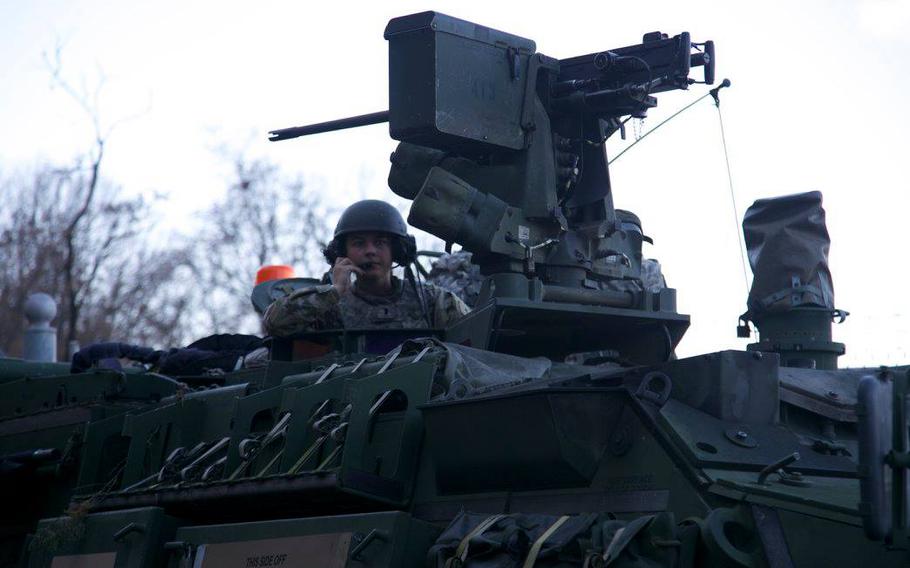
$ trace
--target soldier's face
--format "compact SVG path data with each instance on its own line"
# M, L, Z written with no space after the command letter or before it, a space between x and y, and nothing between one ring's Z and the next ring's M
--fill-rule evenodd
M355 233L348 235L346 243L347 257L364 272L361 277L369 279L384 279L391 273L392 259L391 238L385 233L366 232L368 233Z

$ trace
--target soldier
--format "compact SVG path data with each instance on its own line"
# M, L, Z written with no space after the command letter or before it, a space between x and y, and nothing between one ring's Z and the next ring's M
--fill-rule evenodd
M407 226L398 211L388 203L376 200L365 200L353 204L344 211L335 229L333 239L323 252L331 267L331 283L300 289L272 303L263 316L264 329L271 335L282 336L303 332L327 329L436 328L445 328L470 310L455 294L427 283L416 283L409 265L416 260L416 247L413 236L407 234ZM405 268L406 283L392 274L393 263Z

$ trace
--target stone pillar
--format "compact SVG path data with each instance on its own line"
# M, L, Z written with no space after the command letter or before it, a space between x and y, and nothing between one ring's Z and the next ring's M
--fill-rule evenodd
M36 293L29 296L24 307L25 315L29 323L25 333L23 358L30 361L57 362L57 350L56 346L57 336L56 329L49 324L56 317L57 309L56 302L48 295L43 293Z

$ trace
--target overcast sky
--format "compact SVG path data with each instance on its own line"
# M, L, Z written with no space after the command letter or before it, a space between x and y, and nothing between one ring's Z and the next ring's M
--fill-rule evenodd
M344 2L32 1L0 0L0 175L46 161L66 162L91 144L91 127L69 98L51 86L41 54L62 45L64 75L74 84L93 90L101 72L106 78L98 103L104 123L132 116L112 131L105 166L106 175L129 191L169 195L166 230L178 230L193 220L192 214L222 194L228 173L212 149L224 145L272 160L309 181L308 191L320 192L340 206L360 197L387 198L388 155L394 147L385 125L278 143L267 142L267 130L387 109L387 50L381 33L390 17L433 9L536 40L539 52L560 58L638 43L645 31L690 32L694 41L716 40L719 78L730 77L734 86L722 93L722 107L739 215L757 198L818 189L824 193L832 242L831 263L838 306L853 313L846 323L835 328L835 338L848 344L842 366L910 362L910 302L906 220L910 214L908 133L910 1L901 0L777 2L565 2L541 4L522 2ZM692 315L692 327L678 350L683 355L746 346L735 338L736 317L744 310L746 291L716 109L706 100L671 122L618 160L611 169L616 206L636 212L655 244L645 252L661 261L669 284L678 289L679 310ZM641 128L645 131L704 92L704 86L662 95ZM614 155L624 144L616 139L608 148Z

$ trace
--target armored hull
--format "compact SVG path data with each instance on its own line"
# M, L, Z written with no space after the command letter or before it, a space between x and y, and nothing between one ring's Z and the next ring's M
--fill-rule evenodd
M874 559L877 566L904 565L906 554L865 538L857 466L856 387L863 370L830 371L781 367L776 353L726 351L653 365L628 367L571 365L492 353L429 339L413 339L389 354L337 353L315 360L274 361L265 369L224 374L211 386L191 388L152 374L101 372L77 375L5 377L3 400L15 405L0 424L4 455L39 448L58 449L57 458L7 474L5 520L9 560L24 546L24 565L195 566L260 565L302 565L303 558L318 558L321 566L401 566L454 557L461 539L486 520L498 516L513 532L490 528L467 546L465 565L486 565L484 558L524 563L534 541L563 516L572 519L549 536L553 544L537 551L537 565L570 565L605 554L611 543L596 540L647 518L638 535L613 551L620 565L645 565L643 558L672 565L777 566L775 558L788 558L796 566L850 566ZM345 333L362 338L381 332ZM795 452L801 459L783 464Z

